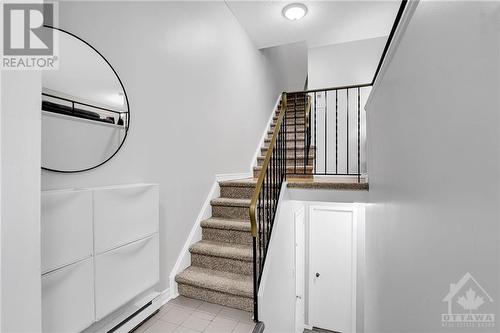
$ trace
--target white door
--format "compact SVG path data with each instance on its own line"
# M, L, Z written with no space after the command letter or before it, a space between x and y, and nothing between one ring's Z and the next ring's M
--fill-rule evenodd
M355 260L355 256L353 236L355 227L353 210L337 208L315 206L310 209L310 282L310 324L315 327L345 333L354 332L354 328L353 307L355 303Z
M294 213L295 229L295 264L296 284L295 288L296 292L295 317L295 333L303 333L304 329L305 312L304 305L305 271L305 217L304 208L303 208Z

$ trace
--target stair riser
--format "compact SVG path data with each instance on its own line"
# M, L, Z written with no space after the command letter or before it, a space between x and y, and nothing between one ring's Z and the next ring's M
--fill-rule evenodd
M289 120L295 120L296 117L298 119L296 120L303 119L304 119L305 115L305 113L303 112L287 112L285 116L286 119ZM278 113L273 117L273 121L275 121L278 119L279 113Z
M224 198L248 199L250 199L251 198L254 191L254 187L249 187L225 186L221 186L220 191L220 196Z
M295 126L296 123L298 128L299 125L303 125L305 123L305 119L304 118L300 118L298 117L297 119L291 118L292 119L287 119L286 123L287 125L287 129L293 129ZM275 127L275 121L274 120L270 127Z
M253 311L253 302L252 298L243 297L225 293L215 291L184 284L178 284L178 290L180 295L191 298L202 300L211 303L219 304L225 306L231 307L250 312Z
M222 229L208 228L202 228L202 239L205 240L220 242L226 242L236 244L248 245L252 244L252 237L250 231L243 231Z
M300 141L296 140L298 141L287 141L287 145L286 143L287 148L292 149L296 148L298 152L299 150L303 152L304 150L304 141ZM263 148L268 148L270 143L271 142L264 142L264 144Z
M297 169L297 177L293 177L296 178L306 178L308 179L313 177L313 175L311 173L311 171L307 171L306 174L303 174L303 172L298 166ZM260 170L254 170L254 178L258 178L259 176ZM295 174L294 170L293 169L287 171L287 174Z
M249 220L249 208L247 207L243 207L223 206L212 206L212 215L215 217L227 218L236 219L240 219Z
M295 133L295 132L290 133L287 131L286 139L290 141L294 141L295 140L299 141L303 141L305 137L305 133L303 132L299 132ZM268 135L268 136L265 140L266 144L268 141L269 143L272 138L272 135Z
M251 275L253 271L253 263L250 261L245 261L237 259L224 258L193 253L191 255L191 265L199 267L238 274Z
M292 148L287 149L287 158L291 159L295 158L295 151L292 146ZM297 155L304 155L304 149L303 147L299 149L299 147L297 147ZM267 147L261 149L262 156L265 156L267 153ZM314 152L312 153L310 153L311 158L314 159Z
M310 160L306 161L303 159L301 159L297 158L296 163L295 163L293 159L289 159L287 162L287 166L290 167L294 167L295 165L303 167L306 162L307 162L307 165L312 166L314 161L312 160L314 159L308 159ZM259 158L258 161L257 165L260 166L262 166L264 160Z
M301 165L297 164L297 166L288 166L287 169L287 174L291 174L306 175L311 175L313 171L313 168L311 167L307 167L304 173L304 165ZM253 170L254 178L256 178L259 176L260 170L261 169L255 169Z
M302 124L297 124L296 126L292 124L293 125L287 125L286 131L288 135L288 133L291 133L298 132L296 133L303 132L301 133L305 132L305 126ZM275 124L272 124L269 131L272 133L273 133L275 128ZM269 135L269 132L268 133Z

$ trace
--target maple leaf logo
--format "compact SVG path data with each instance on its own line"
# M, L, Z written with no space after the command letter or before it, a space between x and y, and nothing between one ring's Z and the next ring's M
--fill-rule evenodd
M462 306L465 310L469 310L469 313L472 313L472 310L477 310L484 302L484 298L480 296L477 296L475 291L470 288L469 289L466 293L465 296L460 296L458 299L457 303Z

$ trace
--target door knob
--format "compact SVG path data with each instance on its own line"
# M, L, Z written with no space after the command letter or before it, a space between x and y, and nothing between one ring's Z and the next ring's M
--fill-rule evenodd
M317 278L320 277L320 273L317 273L315 274Z

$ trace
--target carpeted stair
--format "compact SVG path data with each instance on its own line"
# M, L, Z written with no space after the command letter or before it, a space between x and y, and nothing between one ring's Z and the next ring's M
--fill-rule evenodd
M191 266L176 276L179 291L181 295L252 312L253 307L252 274L253 267L252 250L252 238L250 230L249 211L250 199L257 181L251 179L232 181L224 181L219 183L221 197L211 200L212 210L212 217L201 222L202 232L202 240L190 246L191 260Z
M277 110L272 124L254 168L254 179L248 179L219 182L220 192L220 197L211 201L212 211L212 217L201 222L202 232L202 240L190 246L191 260L191 266L177 275L175 279L178 284L178 290L181 295L227 306L247 311L253 311L253 288L252 275L253 269L252 240L249 216L249 208L252 194L255 188L257 178L267 151L279 110ZM295 147L304 147L304 118L305 100L303 94L289 97L286 116L287 124L287 169L290 174L297 172L303 174L306 169L306 174L298 177L309 177L312 170L315 150L311 147L309 158L305 158L303 149L295 151ZM297 126L295 126L295 117L297 117Z

